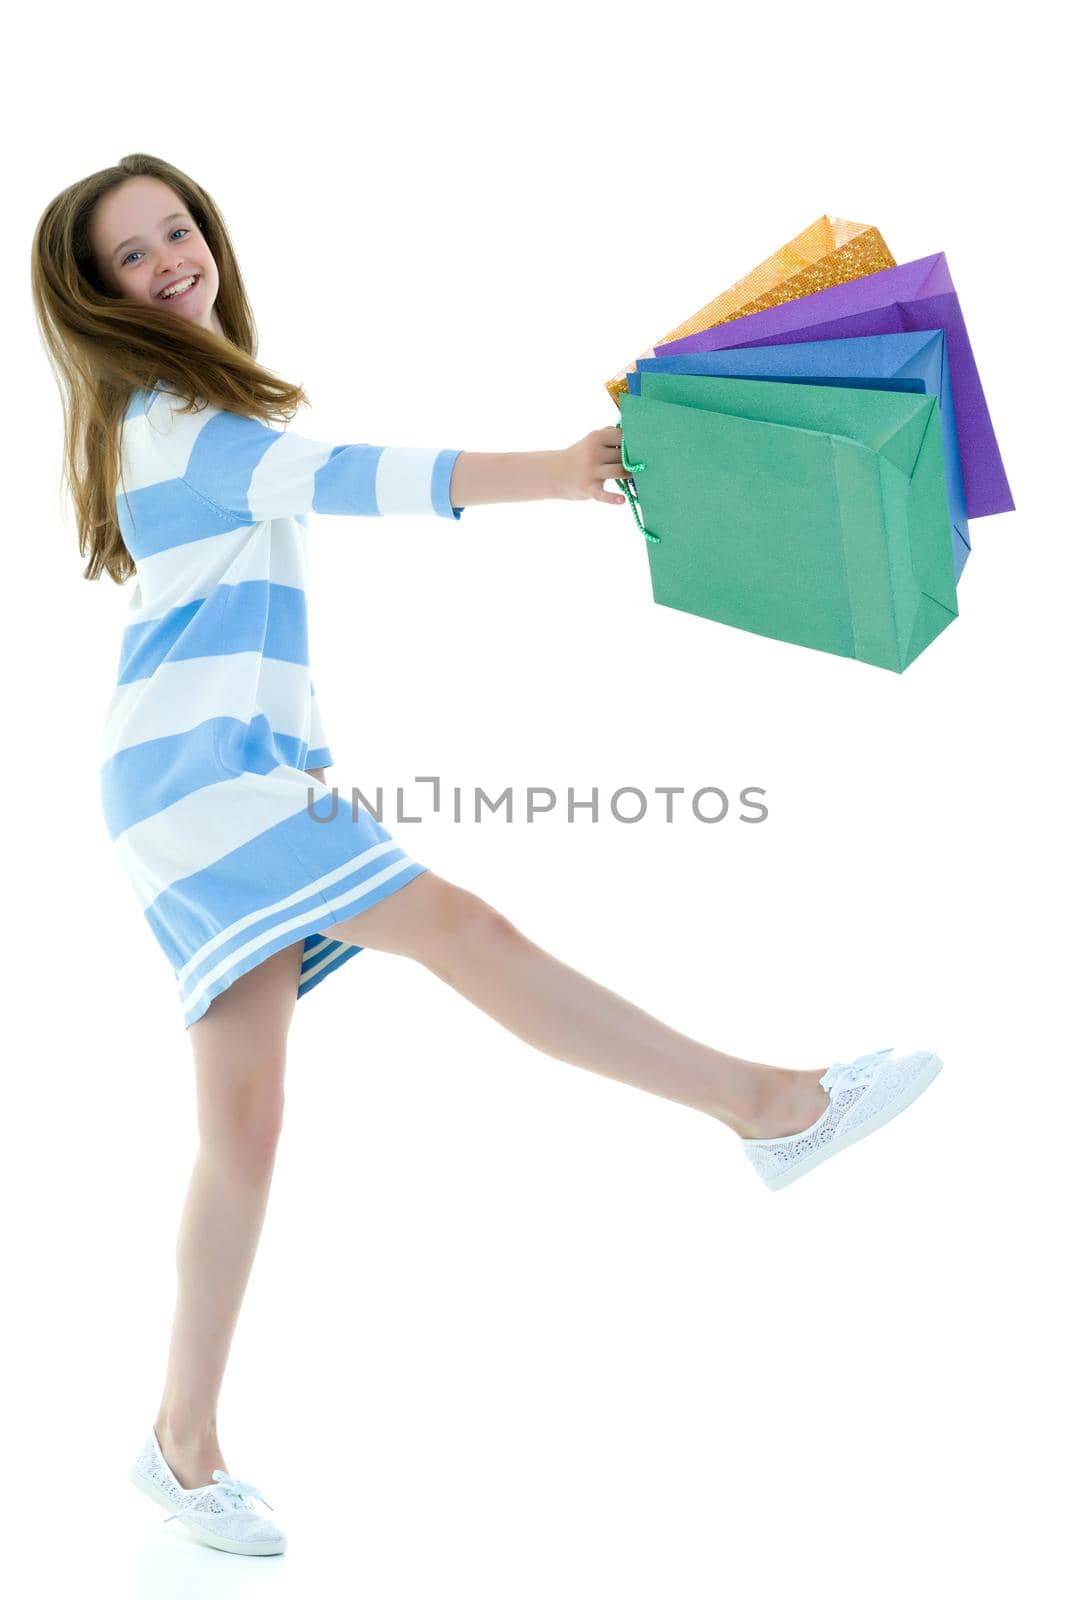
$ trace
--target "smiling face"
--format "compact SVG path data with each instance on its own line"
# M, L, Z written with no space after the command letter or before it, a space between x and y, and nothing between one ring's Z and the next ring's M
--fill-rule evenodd
M116 295L157 305L189 319L222 336L223 329L215 308L219 274L206 242L181 197L158 178L138 174L103 196L96 204L90 224L90 240L102 280ZM193 287L175 296L160 299L161 291L195 275Z

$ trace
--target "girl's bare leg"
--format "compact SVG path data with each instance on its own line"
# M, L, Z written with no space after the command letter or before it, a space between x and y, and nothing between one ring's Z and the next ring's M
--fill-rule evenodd
M818 1081L821 1072L782 1069L720 1052L673 1029L537 946L484 900L427 870L385 899L328 929L333 938L414 958L511 1031L545 1053L694 1108L720 1120L741 1137L772 1137L810 1127L829 1101Z
M165 1383L154 1426L165 1459L184 1488L210 1484L214 1468L227 1469L217 1437L217 1404L232 1338L262 1228L282 1122L287 1035L296 1004L303 940L281 950L233 982L188 1030L195 1061L200 1144L180 1224L176 1255L178 1284ZM309 769L324 783L324 769Z
M284 948L235 981L188 1030L195 1058L200 1143L180 1224L176 1255L178 1285L166 1376L155 1424L163 1456L184 1488L211 1483L214 1468L227 1469L217 1437L217 1403L232 1338L262 1228L282 1120L286 1037L296 999L303 942Z

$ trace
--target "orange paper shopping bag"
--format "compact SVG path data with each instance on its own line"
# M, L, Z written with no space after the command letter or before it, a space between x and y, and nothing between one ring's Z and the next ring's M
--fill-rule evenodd
M665 343L897 265L877 228L825 214L742 279L656 342L657 346ZM627 386L627 373L636 371L635 363L605 384L616 405ZM638 359L652 357L656 351L650 348Z

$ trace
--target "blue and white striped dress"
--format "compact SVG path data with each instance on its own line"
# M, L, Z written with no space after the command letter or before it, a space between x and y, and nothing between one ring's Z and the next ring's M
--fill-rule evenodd
M105 822L144 914L174 971L187 1029L235 979L289 943L304 942L297 996L303 995L364 947L330 939L326 929L386 897L424 870L363 807L356 814L339 792L334 816L332 792L304 769L333 764L310 672L307 619L308 513L373 516L424 513L459 519L449 499L452 468L460 450L325 444L210 405L181 415L182 397L167 383L133 393L123 421L118 512L121 532L138 570L121 642L118 677L103 729L101 791Z

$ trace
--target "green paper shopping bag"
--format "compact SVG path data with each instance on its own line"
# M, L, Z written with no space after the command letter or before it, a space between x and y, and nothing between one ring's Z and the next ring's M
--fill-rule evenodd
M936 396L731 378L644 372L639 395L620 394L624 460L643 516L654 601L749 631L902 672L958 614L950 518Z

